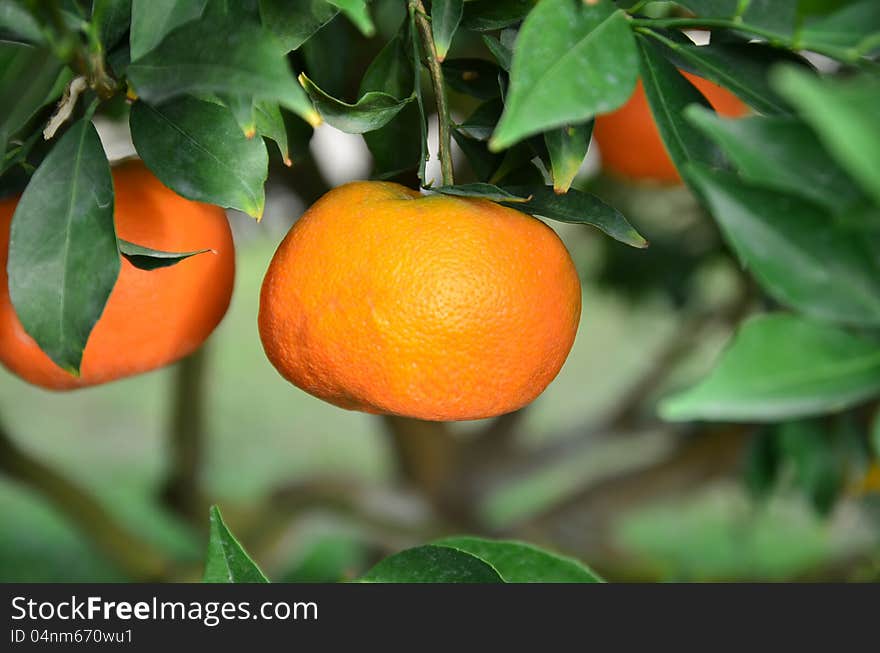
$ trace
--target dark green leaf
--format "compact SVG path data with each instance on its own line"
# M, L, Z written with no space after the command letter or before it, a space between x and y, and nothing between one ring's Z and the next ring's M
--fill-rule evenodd
M187 23L173 31L154 49L128 67L127 74L140 98L155 104L176 96L187 94L212 93L252 96L255 100L276 101L298 114L313 125L320 120L303 90L297 83L288 65L282 49L271 34L253 24L235 22L225 14Z
M374 159L374 175L385 176L418 167L421 153L419 119L419 111L417 105L411 104L404 108L383 127L365 134L364 139ZM380 91L395 97L411 96L414 89L414 74L412 46L408 20L405 20L393 39L387 43L370 65L363 77L359 91L362 95L371 91Z
M747 488L753 497L760 499L770 495L776 484L780 469L780 455L777 436L773 429L769 427L765 427L754 435L746 451L743 472L743 479Z
M857 337L835 327L788 314L774 314L752 318L741 326L731 345L726 349L710 374L696 386L661 402L660 413L667 420L699 420L769 422L818 415L843 410L880 393L880 349L877 342Z
M176 28L201 16L208 0L131 0L130 57L135 61L158 46L167 35Z
M503 159L503 155L495 153L489 151L485 142L479 141L462 134L459 130L453 130L452 136L464 154L477 178L484 181L490 179L499 167Z
M182 196L195 200L241 210L257 218L262 215L265 200L263 185L267 176L268 156L262 139L246 139L229 110L216 104L186 97L156 106L137 101L132 108L130 119L133 142L142 159L164 184Z
M504 28L522 21L528 13L536 4L538 0L475 0L465 3L462 25L468 29L478 31L492 31Z
M256 134L256 124L255 105L250 97L239 95L224 96L223 104L229 109L246 138L253 138Z
M449 87L457 91L480 99L487 100L499 97L501 93L501 88L499 82L499 66L487 60L470 58L468 59L454 59L446 61L443 66L444 78Z
M880 4L875 0L861 0L846 5L830 15L815 17L806 21L799 33L799 44L804 50L821 49L827 47L858 48L871 39L874 44L874 48L868 48L861 54L869 54L880 46L880 41L877 37L880 33Z
M190 257L213 251L208 249L185 252L169 252L147 248L119 238L118 245L120 253L136 268L144 270L152 270L172 266Z
M433 0L431 7L431 25L438 58L440 62L444 60L452 42L455 33L461 20L463 13L464 0Z
M349 133L363 133L381 128L393 118L410 102L414 99L412 95L403 99L398 99L384 92L372 91L366 93L353 105L329 96L302 73L300 80L322 117L332 126Z
M476 556L446 546L426 545L406 550L387 558L376 565L363 576L359 581L370 583L499 583L504 582L499 574L489 565Z
M131 20L132 0L93 0L92 21L97 21L101 43L105 50L109 50L116 46L129 30Z
M512 62L513 54L513 50L505 45L499 40L492 36L485 34L481 37L500 67L504 70L509 72Z
M680 74L674 65L665 59L645 37L637 36L637 42L641 56L639 62L644 89L656 124L670 157L686 180L685 164L692 162L699 162L718 167L723 161L720 151L711 141L688 122L682 112L691 104L700 105L711 110L711 106L705 98L685 77Z
M13 1L5 0L0 3L0 31L7 32L12 35L32 43L43 43L45 40L39 24L32 15L21 5Z
M819 514L827 514L838 498L845 479L844 462L829 432L824 427L820 420L783 423L778 429L781 455L785 462L790 462L794 468L797 483L807 494Z
M471 183L451 186L444 186L432 187L431 190L447 195L465 197L479 198L497 202L516 203L520 203L529 201L529 196L524 197L516 195L494 185L486 183Z
M260 10L263 25L277 37L286 51L296 50L314 34L332 20L338 13L338 8L325 0L302 0L298 2L290 2L290 0L260 0Z
M462 124L456 127L459 131L471 138L484 141L489 139L499 119L504 107L503 102L499 97L485 102L478 106L473 112Z
M786 51L757 43L716 43L700 46L689 43L681 43L655 32L650 32L651 37L661 42L669 51L670 58L679 67L716 83L728 89L749 105L766 114L791 114L791 108L772 88L767 78L770 67L781 62L798 61L795 57Z
M433 544L447 547L473 555L490 565L500 575L504 582L513 583L541 582L546 583L602 583L602 579L591 570L575 559L556 555L529 544L515 541L495 541L474 537L460 536L441 539Z
M864 196L844 172L822 147L812 130L803 123L792 117L749 117L735 120L722 118L713 112L696 106L686 111L688 119L721 147L744 179L754 184L800 196L822 205L830 212L845 210L863 201Z
M411 41L411 52L413 59L414 80L413 91L418 109L418 114L420 133L420 154L418 172L420 183L424 185L426 181L426 165L429 154L427 139L428 135L427 116L422 95L421 80L420 46L417 28L415 22L415 12L412 10L408 12L409 18L409 33Z
M625 13L615 9L609 0L587 3L568 0L542 0L526 18L518 35L511 70L510 86L505 101L505 110L490 144L491 149L503 149L530 135L556 127L585 121L621 106L632 94L638 74L636 50Z
M212 506L210 512L210 536L207 553L203 583L268 583L269 581L256 564L244 550L239 542L229 530L223 521L219 510L216 506Z
M801 0L751 0L744 2L737 0L678 0L678 4L686 7L698 16L706 18L719 18L734 19L742 22L774 33L782 37L791 35L795 27L798 5Z
M24 329L56 364L74 374L78 374L83 352L92 329L102 313L118 276L120 265L113 218L114 205L113 186L109 166L96 130L89 120L83 118L68 130L43 161L32 177L16 209L11 226L8 269L10 298Z
M545 132L544 139L548 152L551 165L551 174L555 193L566 193L569 189L586 156L593 125L592 121L584 125L565 126Z
M277 145L284 164L289 167L292 163L287 132L283 117L278 104L274 102L259 102L254 105L256 128L259 134L274 141Z
M603 202L595 196L572 189L568 193L561 195L554 193L552 189L545 187L533 187L505 186L505 190L519 196L532 198L528 202L514 205L517 210L562 222L593 225L608 235L623 243L640 248L647 247L647 241L632 227L621 213Z
M366 0L327 0L332 4L339 8L355 25L361 32L366 37L372 36L375 32L375 27L369 14Z
M27 123L40 108L55 98L60 75L66 79L69 74L53 56L49 50L25 44L0 41L0 107L4 107L0 113L0 153L5 152L7 140Z
M822 79L795 69L787 68L778 71L774 78L777 89L799 108L805 120L814 128L829 151L875 200L880 203L880 107L880 77L865 75L844 80Z
M880 262L859 233L838 226L818 205L774 191L747 185L734 175L693 165L688 176L698 188L727 239L744 265L748 267L767 292L779 301L817 318L849 324L880 325Z

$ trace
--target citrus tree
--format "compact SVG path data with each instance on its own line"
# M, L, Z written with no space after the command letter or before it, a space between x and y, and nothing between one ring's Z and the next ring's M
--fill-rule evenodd
M605 234L602 281L625 293L657 288L686 304L707 261L733 258L741 268L734 303L712 309L736 324L735 334L707 377L662 399L658 415L673 422L737 424L753 438L746 465L749 484L759 491L772 485L787 460L816 506L827 511L852 475L880 456L880 347L880 67L880 5L874 0L682 0L676 3L599 0L167 0L2 0L0 9L0 244L0 362L26 381L55 390L98 384L166 365L195 352L223 317L232 291L233 250L223 208L261 219L270 166L309 186L309 172L301 167L313 129L321 123L362 136L373 158L372 182L332 190L295 225L266 274L259 330L270 361L293 383L342 407L384 413L424 454L412 473L442 504L449 499L441 459L432 426L399 420L450 420L495 417L523 408L553 379L571 347L580 314L580 287L570 259L558 237L531 216L596 228ZM364 580L596 580L587 567L519 543L459 537L408 550L377 565ZM625 207L577 180L594 142L607 172L628 184L686 185L706 214L688 228L705 235L694 247L683 234L660 230L650 244ZM213 511L207 579L264 579ZM126 116L139 160L111 167L93 122L96 115ZM327 25L348 23L347 38L370 45L356 89L334 64L346 44ZM22 478L21 453L4 436L5 467ZM161 575L156 565L127 561L143 575ZM656 378L635 389L639 401L657 389ZM409 331L383 348L384 324L397 333ZM435 154L440 173L430 177L425 165ZM355 268L358 285L337 270ZM436 142L428 142L430 121L436 121ZM151 555L135 546L130 557ZM433 313L417 302L428 296Z

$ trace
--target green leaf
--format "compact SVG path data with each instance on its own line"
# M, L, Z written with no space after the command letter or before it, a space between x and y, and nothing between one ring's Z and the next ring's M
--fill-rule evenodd
M224 14L187 23L171 32L157 47L130 65L127 70L128 77L140 98L155 104L170 98L186 94L217 93L228 95L251 95L255 100L276 101L298 114L313 125L321 121L303 90L297 83L288 65L282 48L271 34L256 25L237 22Z
M384 92L372 91L366 93L354 104L347 103L330 96L315 85L305 74L300 74L300 80L321 115L327 123L342 131L350 133L362 133L375 130L385 125L392 119L414 98L413 94L403 99L398 99Z
M118 276L120 264L113 218L114 204L113 186L109 166L96 130L88 119L81 119L69 129L45 158L31 179L16 209L11 226L8 268L10 298L24 329L56 364L73 374L78 374L83 352L93 327L101 315Z
M16 2L5 0L0 3L0 31L7 32L14 36L33 43L44 43L45 39L39 24L29 11Z
M420 153L418 171L418 178L423 186L426 182L426 163L429 156L429 150L427 141L428 135L427 114L425 110L421 86L421 69L419 37L415 21L415 10L413 5L408 13L409 21L409 33L411 41L410 51L413 58L413 68L414 72L413 79L413 93L416 99L420 132Z
M212 103L185 97L156 106L137 101L132 107L130 121L133 143L144 162L165 185L186 198L241 210L256 218L262 215L265 199L263 186L267 176L268 156L262 139L246 139L228 108Z
M250 97L239 95L232 95L223 97L223 104L229 109L245 137L249 139L254 137L257 131L256 124L255 105Z
M582 125L565 126L544 133L544 139L548 152L551 164L551 174L555 193L566 193L569 189L586 156L592 130L593 122Z
M501 68L505 71L509 72L512 64L513 54L513 50L499 40L492 36L485 34L481 36L485 44L492 54Z
M687 43L680 42L656 32L648 32L649 36L663 44L673 62L679 67L718 84L730 90L746 103L765 114L791 114L791 108L772 88L768 79L768 69L781 62L805 64L789 52L758 43L712 43L698 47L683 36Z
M62 74L65 80L69 74L47 49L35 47L27 44L0 41L0 107L4 107L0 114L0 153L5 152L7 140L26 124L35 115L38 110L57 96L58 80Z
M130 56L133 62L157 47L167 35L176 28L201 16L208 0L131 0Z
M298 2L290 2L290 0L259 0L262 23L268 29L279 39L285 51L292 51L297 49L313 35L332 20L337 14L340 9L325 0L302 0Z
M431 7L431 24L438 60L442 62L445 58L451 45L453 38L461 20L463 14L464 0L433 0Z
M706 109L695 106L686 110L686 116L693 124L719 145L744 179L756 185L796 195L820 204L830 212L839 212L863 202L865 196L823 148L813 131L802 122L792 117L748 117L740 119L725 119Z
M815 508L821 514L827 514L838 498L845 479L844 461L831 435L820 420L805 420L782 424L777 430L779 442L780 454L784 461L791 463L794 468L796 482L807 495Z
M880 325L880 263L861 234L837 225L818 205L774 191L747 185L734 175L694 165L689 172L692 182L697 186L731 246L767 292L779 301L817 318L840 323L862 325Z
M880 349L877 342L852 335L833 326L812 321L806 318L782 313L755 317L744 323L709 375L696 386L661 402L660 415L667 420L698 420L768 422L819 415L844 410L880 393Z
M484 181L490 179L498 169L503 159L503 155L495 153L489 151L485 142L476 140L463 134L458 130L453 130L452 134L453 138L464 154L477 178Z
M504 107L503 102L499 97L485 102L478 106L468 118L456 128L463 134L471 138L484 141L489 139L496 126Z
M750 493L754 498L761 499L770 495L775 487L779 476L781 462L777 436L772 427L764 427L754 435L746 450L743 466L743 480Z
M629 223L621 213L594 196L574 189L563 195L556 194L552 189L545 187L504 186L507 191L518 196L531 198L528 202L514 205L517 210L546 218L568 223L589 224L596 227L616 240L631 246L641 248L647 247L648 243Z
M880 460L880 411L877 411L874 416L871 428L870 439L874 457Z
M870 54L880 47L880 41L877 37L880 32L880 4L874 0L863 0L856 2L851 2L830 15L816 17L806 20L799 33L799 44L804 50L821 49L829 47L852 48L862 50L862 54ZM865 47L869 42L873 42L873 48Z
M537 3L537 0L475 0L465 3L462 26L469 30L482 31L492 31L505 28L515 24L521 22Z
M474 555L445 546L425 545L406 550L383 560L366 573L359 581L368 583L499 583L504 582L495 569Z
M215 505L210 508L210 536L207 553L203 583L269 583L268 579L245 551L223 521L220 511Z
M590 569L575 559L556 555L529 544L515 541L496 541L466 536L440 539L433 544L447 547L473 555L492 566L506 583L527 583L531 582L552 583L600 583L604 581Z
M751 0L744 2L740 0L677 0L678 4L686 7L699 17L733 19L772 32L781 37L790 36L795 28L799 0Z
M875 76L863 75L843 80L822 79L792 68L778 70L773 79L778 90L799 108L804 119L813 127L828 150L876 201L880 203L880 114L877 99L880 95L880 80Z
M450 88L462 93L484 100L488 100L499 97L501 93L501 87L499 81L500 68L494 63L484 59L468 58L446 60L443 66L444 79Z
M254 105L256 128L261 135L274 141L277 145L284 164L290 168L292 164L287 132L283 117L279 105L274 102L259 102Z
M98 23L99 37L105 51L112 50L129 31L131 20L132 0L93 0L92 7L92 21Z
M569 0L542 0L526 18L517 38L504 114L490 143L491 149L503 149L530 135L568 124L587 121L599 113L612 111L623 104L632 94L638 74L636 49L625 13L615 9L609 0L600 0L595 3L573 2Z
M332 4L339 8L355 25L361 32L365 36L369 37L376 33L375 27L369 14L366 0L327 0Z
M465 197L480 198L496 202L517 203L528 202L530 197L522 197L509 192L497 186L486 183L471 183L455 185L432 187L430 190L447 195Z
M392 175L418 166L421 154L419 112L417 105L409 104L381 128L364 134L364 139L374 159L374 174L380 176ZM414 93L414 75L418 74L414 69L411 36L409 32L409 20L404 20L396 35L385 45L367 69L361 82L359 91L361 95L374 91L384 92L394 97L407 97Z
M693 103L711 110L711 106L702 94L668 61L657 51L654 45L642 36L636 36L640 55L640 70L643 84L653 117L670 157L683 177L687 179L686 163L695 162L707 163L712 166L719 166L723 160L720 152L711 140L692 127L683 114L684 110Z
M136 268L147 271L172 266L190 257L213 251L209 249L185 252L169 252L147 248L119 238L118 245L120 253Z

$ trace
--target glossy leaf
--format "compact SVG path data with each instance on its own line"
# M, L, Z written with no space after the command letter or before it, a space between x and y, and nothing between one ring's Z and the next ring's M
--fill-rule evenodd
M464 154L474 173L479 180L485 181L490 179L499 167L503 158L501 154L490 152L485 142L473 139L463 134L458 130L453 130L452 134L453 138Z
M339 11L338 7L325 0L302 0L294 3L289 0L260 0L259 5L263 25L277 37L285 51L292 51L297 49L313 35L333 19Z
M457 126L459 131L471 138L485 141L489 139L496 126L504 107L503 102L499 97L485 102L478 106L468 118L461 124Z
M463 26L468 29L478 31L492 31L505 28L515 24L521 22L537 3L537 0L473 0L465 3L464 8Z
M78 374L83 352L92 329L102 313L118 276L120 264L113 218L114 204L113 186L109 166L96 130L88 119L82 119L69 129L45 158L33 176L16 208L11 227L8 268L10 298L24 329L57 365L74 374Z
M733 19L774 33L780 36L790 36L795 29L798 6L802 0L751 0L744 2L737 0L678 0L678 4L686 7L700 17Z
M100 39L105 51L114 48L129 31L131 22L132 0L93 0L92 20L97 21Z
M767 292L779 301L817 318L847 324L880 325L880 262L859 233L838 226L819 206L796 197L783 195L775 191L748 185L731 174L694 166L688 176L699 189L715 219L738 256Z
M230 111L246 138L253 138L256 134L256 119L254 102L248 96L235 95L225 97L223 103Z
M484 183L471 183L448 186L444 186L432 187L431 190L447 195L463 197L479 198L497 202L518 203L529 201L529 197L519 196L492 184Z
M572 189L564 195L558 195L551 188L541 187L504 186L505 190L519 196L532 198L527 202L513 205L517 210L557 221L579 224L589 224L596 227L608 235L623 243L640 248L647 247L648 243L629 223L620 212L609 206L593 195Z
M462 536L440 539L433 544L449 547L475 556L493 567L505 582L512 583L540 582L545 583L602 583L602 579L591 570L575 559L556 555L529 544L515 541L491 540L475 537Z
M450 88L462 93L484 100L488 100L499 97L501 93L501 88L499 82L499 67L490 61L483 59L464 58L445 61L443 67L444 79Z
M553 128L589 120L599 113L608 112L622 105L632 94L638 74L636 46L625 13L615 9L610 0L588 3L565 0L542 0L526 18L517 37L504 113L489 145L494 149L503 149L530 135Z
M327 0L333 5L337 7L351 20L364 36L372 36L375 32L375 27L370 16L366 0Z
M182 196L195 200L241 210L256 218L262 215L265 199L263 186L267 176L268 156L262 139L246 139L229 110L216 104L190 98L182 98L157 106L138 101L132 107L130 121L133 143L144 162L164 184Z
M120 253L136 268L147 271L172 266L188 258L213 251L206 249L184 252L169 252L147 248L119 238L118 245Z
M586 156L593 125L591 122L585 125L564 126L544 133L544 139L551 164L550 169L553 182L554 191L558 193L566 193L569 189Z
M389 557L379 563L361 577L360 582L373 583L502 583L502 578L491 566L474 555L445 546L426 545L409 549Z
M696 386L661 402L660 414L667 420L699 420L769 422L838 412L880 393L880 349L877 342L855 336L836 327L789 314L773 314L753 318L744 323L709 375Z
M403 99L399 99L381 91L371 91L366 93L353 105L332 97L324 92L302 73L300 80L324 120L335 128L348 133L362 133L375 130L385 125L392 119L410 102L414 99L412 95Z
M364 139L374 159L374 174L381 177L398 173L404 170L417 168L421 153L418 105L410 103L381 128L364 134ZM371 63L362 79L359 93L363 95L371 91L380 91L397 98L411 96L414 89L414 74L412 46L409 30L409 21L405 20L395 36L385 46Z
M23 6L17 2L5 0L0 3L0 30L28 42L38 44L44 43L45 39L40 26L31 13Z
M792 117L748 117L736 120L723 118L701 107L693 107L686 111L687 118L720 146L742 177L753 184L800 196L822 205L830 212L839 212L860 203L864 197L858 188L823 148L813 131L802 122Z
M6 141L27 123L40 108L55 98L62 66L48 49L40 48L25 44L0 41L0 107L4 107L0 113L0 153L5 152Z
M880 109L877 101L880 96L880 80L875 76L864 75L844 80L834 80L822 79L798 70L788 68L780 70L774 79L778 90L799 108L804 119L813 127L828 150L876 201L880 203Z
M228 95L248 95L257 100L277 101L314 125L320 120L303 90L297 83L284 57L282 48L270 33L255 25L246 22L240 24L224 14L212 18L190 22L173 31L154 49L128 67L127 75L139 97L154 104L185 94L216 93Z
M799 32L799 44L805 49L832 47L864 49L863 55L875 52L880 46L880 4L875 0L861 0L849 3L831 14L808 19ZM874 48L864 48L871 39L874 43Z
M438 59L443 62L457 30L463 14L464 0L433 0L431 7L431 26Z
M513 54L513 50L509 48L498 39L492 36L483 34L482 37L483 41L493 56L500 67L508 73L512 64Z
M278 104L274 102L257 102L254 107L256 130L261 135L272 140L276 143L284 164L289 167L292 163L286 126Z
M135 61L155 48L174 29L201 16L208 0L132 0L131 13L130 44L131 59Z
M803 64L793 55L784 50L757 43L712 43L701 46L688 42L680 42L653 31L651 38L663 44L673 62L679 67L718 84L730 90L746 103L761 112L770 115L791 113L791 108L772 88L768 78L768 72L771 67L782 62Z
M219 510L215 505L210 508L210 535L204 573L203 582L208 583L268 583L269 581L256 564L244 550L241 545L225 524Z
M655 46L644 37L638 35L637 39L640 55L639 61L642 81L652 114L670 157L686 180L686 163L699 162L715 166L720 165L723 159L719 150L714 143L690 124L682 113L688 106L695 104L711 110L711 106L702 94L668 61L658 52Z

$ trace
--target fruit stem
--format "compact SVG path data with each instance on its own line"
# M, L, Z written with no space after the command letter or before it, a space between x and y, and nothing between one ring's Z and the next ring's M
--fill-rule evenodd
M140 540L113 519L94 497L56 470L19 448L4 429L0 425L0 471L42 495L81 530L86 535L131 578L138 581L156 581L166 577L170 566L163 556L149 544Z
M438 114L439 138L438 156L441 167L441 185L454 185L454 176L451 145L451 123L441 63L438 57L430 23L422 0L407 0L409 8L417 25L427 60L427 66L431 77Z

